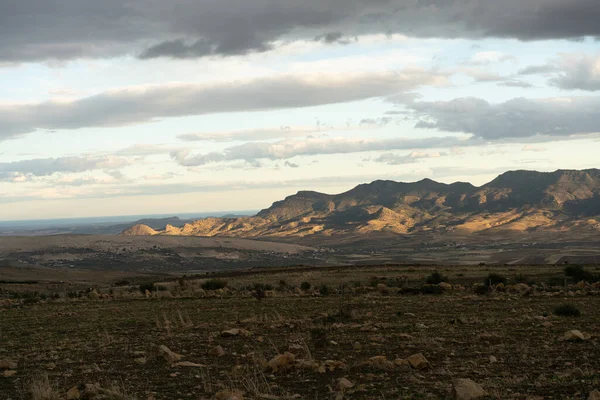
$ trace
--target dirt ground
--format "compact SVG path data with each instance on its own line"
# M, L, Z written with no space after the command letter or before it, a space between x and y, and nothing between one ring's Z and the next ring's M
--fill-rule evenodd
M382 268L368 269L256 273L227 278L232 291L203 292L202 297L170 298L147 298L53 301L0 308L0 359L17 363L13 376L3 377L0 368L0 399L32 399L32 384L46 383L62 399L70 388L78 387L82 396L90 396L94 388L103 388L105 399L212 399L224 390L240 391L246 399L450 399L454 380L465 377L481 385L491 399L586 399L593 389L600 389L600 296L593 292L533 293L527 296L502 292L478 296L459 286L438 295L410 294L358 286L338 294L335 285L378 278L387 281L409 274L413 285L434 269ZM479 280L487 272L470 267L445 270L449 280ZM262 282L276 287L259 301L243 287ZM580 309L580 317L552 316L554 308L567 302ZM266 363L286 351L295 356L293 361L274 369ZM422 369L407 365L405 359L420 353L428 360ZM576 329L586 335L582 341L562 341L564 333ZM159 349L163 344L183 358L167 361ZM329 294L316 296L313 288L328 284ZM194 282L163 282L167 287L190 285ZM314 287L302 292L297 285L306 280ZM559 271L544 269L538 273L553 274ZM221 346L225 354L218 356L215 347ZM520 274L519 269L503 273ZM193 364L176 366L179 361ZM228 335L223 331L239 329Z

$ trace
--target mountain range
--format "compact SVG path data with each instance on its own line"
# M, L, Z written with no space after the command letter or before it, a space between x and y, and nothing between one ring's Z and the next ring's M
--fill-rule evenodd
M560 170L550 173L531 171L508 171L480 188L465 182L446 184L427 179L411 183L380 180L358 186L344 193L333 195L310 191L301 191L280 201L250 217L232 218L207 218L187 223L180 227L169 224L160 230L141 224L125 230L122 235L168 235L270 238L300 238L339 237L378 233L389 235L408 235L426 232L433 233L518 232L567 232L578 230L600 234L600 169Z

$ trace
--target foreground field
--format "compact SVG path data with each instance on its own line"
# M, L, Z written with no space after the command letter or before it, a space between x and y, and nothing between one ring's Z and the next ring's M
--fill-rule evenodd
M469 290L451 289L440 295L402 294L395 290L357 288L340 293L332 288L334 283L371 274L397 276L402 272L388 268L380 270L312 272L251 275L229 278L228 286L240 289L258 281L289 286L258 301L245 291L205 293L203 298L161 298L118 300L81 300L0 308L0 359L15 362L4 379L0 368L0 399L39 399L40 386L64 399L68 393L88 398L139 399L244 399L387 399L452 398L452 387L457 379L470 379L483 387L489 398L512 399L587 399L589 394L600 387L600 298L595 292L533 293L527 296L499 291L477 296ZM311 290L291 289L304 277L315 285L323 283L331 286L330 294L317 296ZM568 302L582 312L580 317L562 317L551 315L555 307ZM582 340L563 340L566 331L581 330ZM457 273L469 280L474 268ZM166 353L162 345L179 355ZM420 353L427 361L413 357Z

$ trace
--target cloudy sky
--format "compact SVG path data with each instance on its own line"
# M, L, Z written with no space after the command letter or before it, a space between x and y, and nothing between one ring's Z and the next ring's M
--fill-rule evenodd
M2 0L0 6L0 220L261 209L286 196L305 189L336 193L378 178L409 182L427 177L447 183L459 180L481 185L508 169L531 169L544 171L600 167L600 2L596 0L104 0Z

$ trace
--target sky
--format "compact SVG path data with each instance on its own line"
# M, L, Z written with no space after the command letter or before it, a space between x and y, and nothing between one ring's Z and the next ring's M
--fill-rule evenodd
M480 186L507 170L544 170L597 168L600 150L600 4L597 0L197 0L0 0L0 220L257 210L304 189L336 194L373 180L417 181L426 178L448 183L464 180Z

